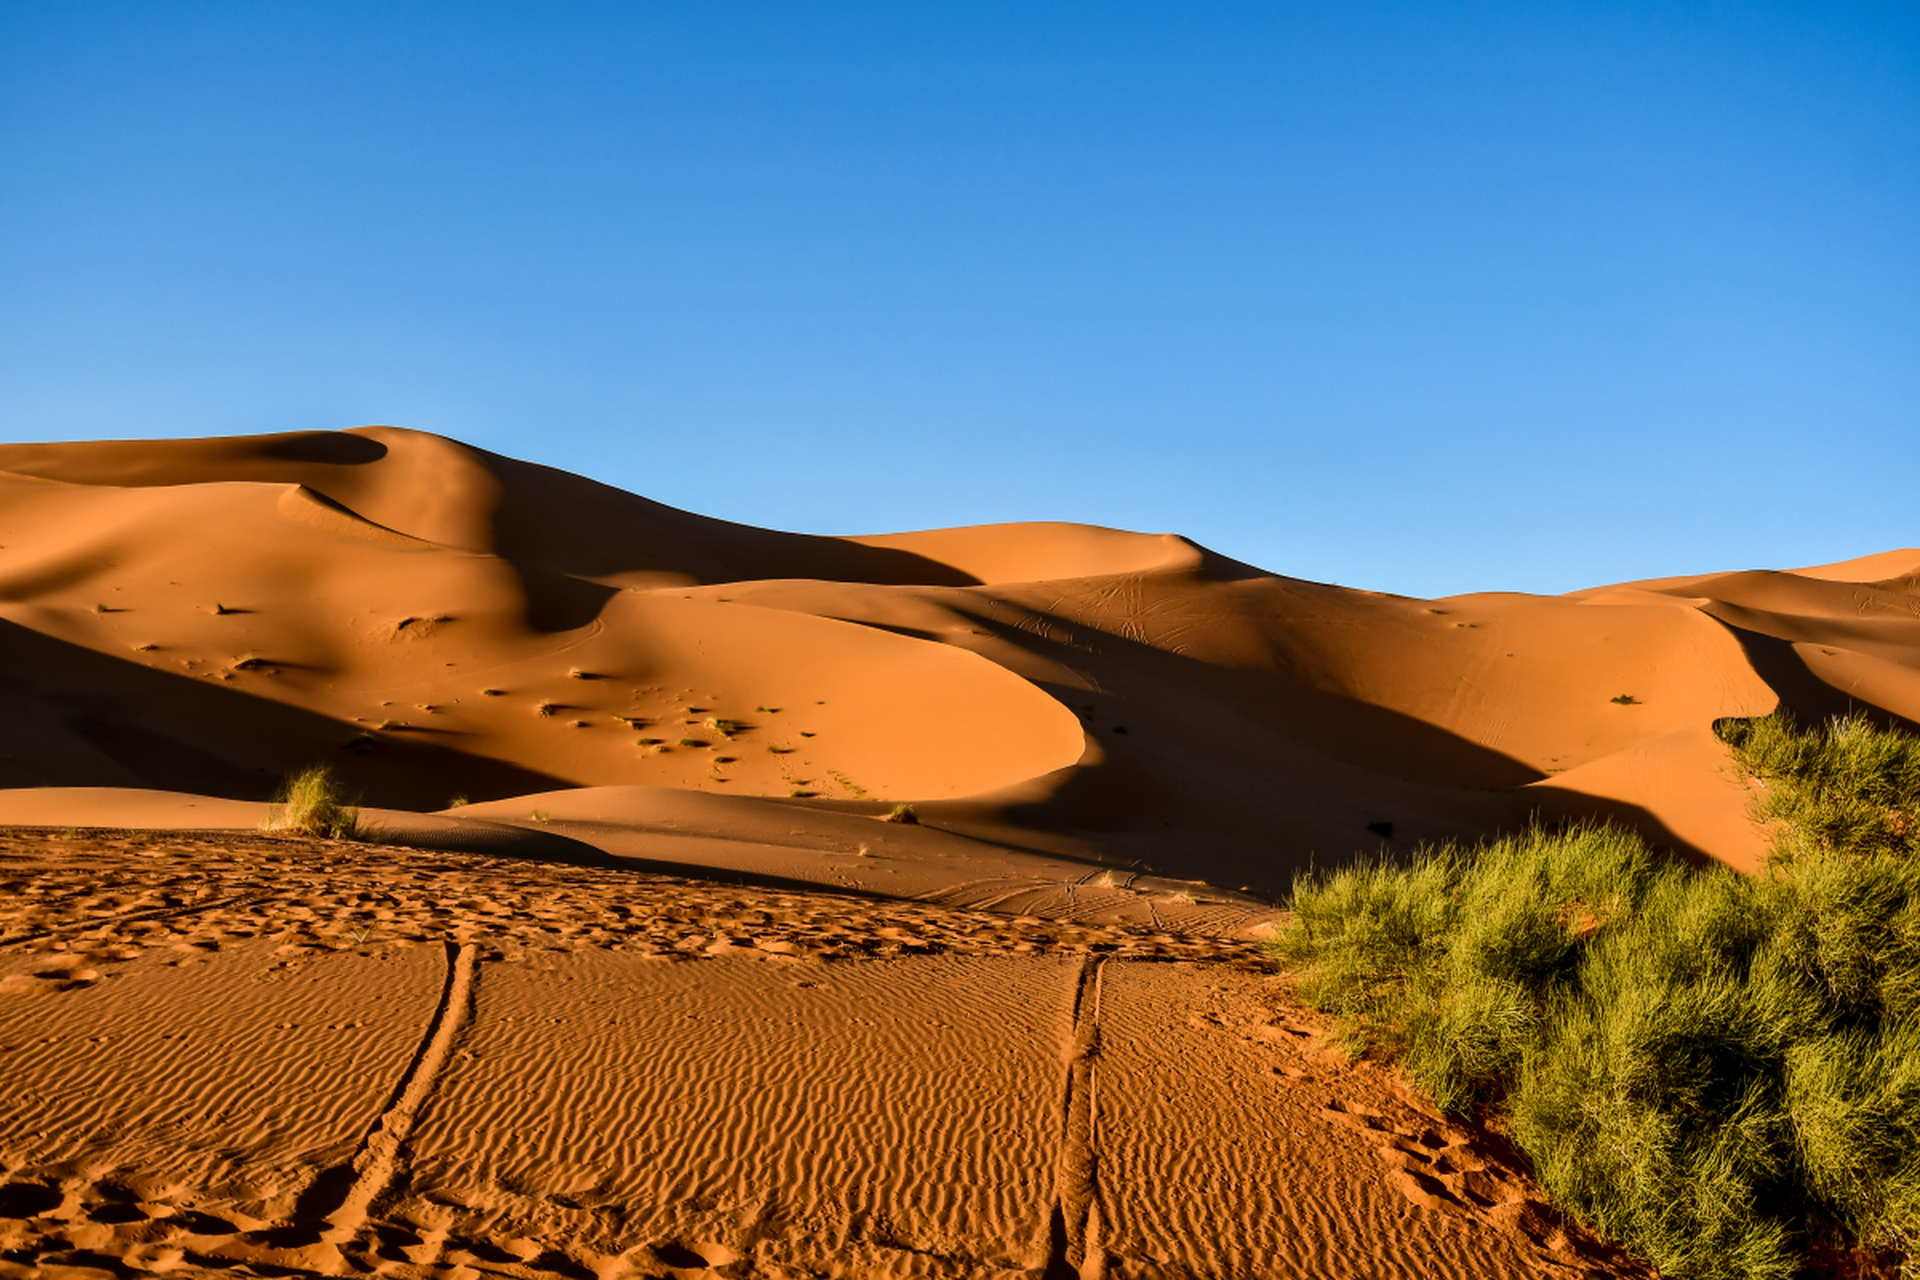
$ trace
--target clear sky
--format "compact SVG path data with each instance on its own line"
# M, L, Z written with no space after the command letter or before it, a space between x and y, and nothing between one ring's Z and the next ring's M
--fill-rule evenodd
M1040 518L1176 532L1280 573L1420 595L1487 589L1558 591L1624 578L1838 559L1920 541L1920 4L1906 3L970 3L233 3L0 0L0 437L12 440L224 434L394 423L574 470L674 505L747 523L836 534Z

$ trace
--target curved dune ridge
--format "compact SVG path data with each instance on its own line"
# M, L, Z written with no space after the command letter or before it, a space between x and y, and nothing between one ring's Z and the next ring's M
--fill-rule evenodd
M745 827L794 831L911 802L925 820L991 849L1095 860L1271 890L1311 860L1511 828L1530 818L1609 814L1680 850L1751 866L1765 847L1712 723L1785 707L1808 719L1852 711L1920 721L1920 551L1900 549L1824 567L1658 579L1546 598L1510 593L1416 600L1285 578L1229 560L1181 538L1046 522L854 537L783 534L680 511L593 481L397 427L250 437L0 446L1 787L146 788L258 802L289 769L330 762L374 804L419 812L590 787L609 799L638 788L733 797ZM20 821L26 799L0 793L0 820ZM612 800L606 824L639 821Z

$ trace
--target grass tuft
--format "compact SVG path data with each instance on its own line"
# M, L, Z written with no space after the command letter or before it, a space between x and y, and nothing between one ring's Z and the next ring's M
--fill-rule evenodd
M898 803L886 814L884 820L891 823L911 825L919 825L920 819L914 805L910 803Z
M1470 850L1439 848L1402 867L1367 864L1299 880L1274 955L1294 970L1302 997L1334 1014L1349 1049L1393 1058L1449 1112L1503 1115L1555 1202L1677 1278L1782 1280L1801 1271L1814 1246L1911 1255L1920 1241L1920 869L1913 815L1920 812L1920 740L1850 719L1810 732L1770 717L1721 726L1741 768L1764 783L1758 814L1778 825L1775 849L1761 875L1686 870L1656 857L1636 835L1601 825L1528 833Z
M336 774L327 765L308 767L289 776L268 807L263 828L336 839L353 839L359 834L360 820L357 800L349 796Z

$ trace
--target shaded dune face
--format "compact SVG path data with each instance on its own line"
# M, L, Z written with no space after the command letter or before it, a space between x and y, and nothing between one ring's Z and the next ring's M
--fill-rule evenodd
M1711 731L1715 719L1787 708L1808 719L1859 709L1891 721L1920 721L1920 552L1896 551L1817 569L1666 579L1552 597L1497 594L1414 600L1266 575L1179 538L1053 523L852 537L776 533L682 512L589 480L396 427L178 441L0 446L0 785L151 786L259 799L288 768L331 761L377 803L416 809L574 787L655 787L859 810L910 799L946 822L1011 844L1060 839L1199 875L1274 884L1306 862L1591 813L1620 817L1679 849L1750 866L1765 842L1744 818L1745 792Z

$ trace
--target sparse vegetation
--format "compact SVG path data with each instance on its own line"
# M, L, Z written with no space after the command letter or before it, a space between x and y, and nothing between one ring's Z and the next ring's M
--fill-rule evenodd
M718 717L711 717L704 722L705 726L714 732L724 737L730 738L744 730L747 726L736 720Z
M910 825L917 825L921 822L914 804L909 803L898 803L886 814L884 820L890 823Z
M360 818L357 800L349 795L333 770L324 764L298 771L287 778L268 807L263 828L335 839L353 839L359 834Z
M503 690L491 687L487 687L480 690L480 694L485 697L497 697L503 695Z
M543 701L535 705L535 715L542 717L552 717L560 708L560 704L550 701Z
M1657 857L1633 834L1602 826L1531 832L1472 850L1440 848L1403 867L1369 864L1300 880L1275 955L1294 968L1303 997L1334 1014L1351 1049L1395 1058L1448 1111L1500 1113L1558 1205L1632 1247L1670 1276L1756 1280L1798 1274L1815 1247L1854 1253L1863 1273L1871 1257L1910 1256L1920 1241L1920 859L1920 740L1850 720L1808 732L1774 718L1722 724L1740 765L1765 783L1759 814L1778 823L1775 850L1761 875L1684 869Z
M705 741L698 739L684 737L678 740L678 745L691 748L702 748L708 745Z
M1612 703L1625 706L1639 705L1639 699L1632 695L1626 694L1621 694L1609 699Z

